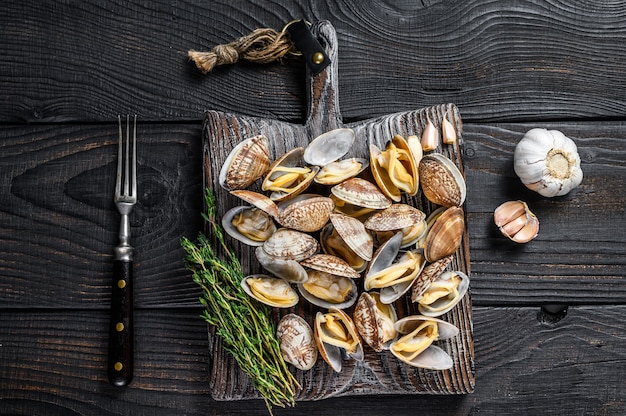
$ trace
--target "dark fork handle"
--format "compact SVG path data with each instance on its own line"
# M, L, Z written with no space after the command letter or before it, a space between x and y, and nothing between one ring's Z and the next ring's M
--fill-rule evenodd
M130 383L133 376L133 297L132 293L133 270L133 262L128 260L114 260L111 300L108 363L108 378L112 385L119 386L124 386Z

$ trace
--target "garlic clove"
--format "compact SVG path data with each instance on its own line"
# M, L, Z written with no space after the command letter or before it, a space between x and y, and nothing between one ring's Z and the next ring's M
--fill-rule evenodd
M438 131L434 124L429 120L423 131L421 137L421 143L423 151L431 151L436 149L438 145Z
M454 127L450 121L444 116L442 124L442 140L444 144L454 144L457 140L457 135Z
M515 242L520 243L525 243L533 239L537 236L539 228L539 222L536 216L530 210L525 202L517 200L518 201L508 201L500 205L494 212L494 222L499 228L503 235Z
M530 189L546 197L562 196L579 185L583 178L583 173L580 167L580 159L575 142L559 131L536 128L528 131L516 146L514 154L514 170L524 185Z

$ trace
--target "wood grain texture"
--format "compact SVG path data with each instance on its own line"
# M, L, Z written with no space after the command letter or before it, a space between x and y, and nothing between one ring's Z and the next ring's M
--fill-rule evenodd
M247 34L259 27L281 28L292 19L329 20L336 26L342 51L341 77L341 103L345 119L352 121L449 102L459 105L467 121L508 121L621 117L626 111L624 79L626 74L626 33L623 28L626 6L620 0L567 3L555 0L496 1L492 0L413 2L392 0L360 1L286 1L241 2L184 0L141 3L83 1L78 8L74 3L29 0L4 6L0 42L4 46L0 61L0 122L104 121L111 119L118 113L141 113L151 120L200 119L205 109L225 111L235 108L245 114L294 121L304 118L305 92L301 83L305 67L300 60L262 66L240 63L203 77L185 57L188 49L205 50Z
M0 180L0 249L2 253L0 288L0 307L48 307L99 308L108 307L110 296L110 281L113 271L113 248L116 244L120 218L113 203L117 147L117 125L112 123L80 126L62 125L4 128L0 132L0 169L4 172ZM136 305L172 305L197 299L199 293L182 266L183 252L178 242L182 235L196 236L201 224L201 187L200 126L175 124L166 127L147 124L138 124L138 202L131 216L132 242L136 248L135 265ZM164 292L169 300L162 302Z
M192 416L209 415L268 415L262 400L217 402L210 399L208 378L210 358L206 346L206 325L199 317L200 309L140 309L137 314L137 349L134 381L127 389L118 389L109 385L106 376L106 331L108 320L106 311L73 311L70 317L66 311L30 312L0 312L0 413L4 415L103 415L170 415L176 413ZM391 395L344 397L298 402L294 408L274 409L274 415L354 415L373 416L392 412L398 415L414 415L417 408L423 414L435 416L464 415L527 415L529 411L539 415L558 414L579 415L620 415L626 412L623 381L619 369L626 364L624 306L571 307L566 318L553 325L538 322L536 308L508 308L474 307L474 316L477 383L475 393L463 396Z
M404 113L398 113L356 123L343 124L338 101L338 48L335 30L330 22L324 21L311 26L313 33L321 40L331 61L330 65L318 75L309 78L309 108L306 125L290 124L276 120L221 113L212 111L206 113L203 142L205 185L213 190L219 214L243 203L229 193L219 183L220 169L232 149L246 138L261 134L270 139L270 159L274 160L295 147L306 147L311 140L321 134L337 128L351 128L357 137L345 157L369 157L370 143L384 149L388 141L396 134L406 137L413 135L420 136L429 120L440 130L443 118L447 117L457 131L461 130L462 122L454 105L441 105ZM336 373L320 359L311 371L296 371L296 377L303 388L296 398L300 400L314 400L331 397L360 394L409 393L462 394L473 392L474 382L471 300L468 293L459 304L442 318L456 326L460 332L458 336L439 344L451 357L454 363L449 371L429 371L400 364L389 352L378 354L367 347L364 361L344 360L341 371ZM259 397L245 375L240 371L217 337L213 344L212 395L217 401ZM245 275L264 272L250 247L230 239L230 245L235 246ZM455 253L450 269L470 274L469 242L465 231L461 246ZM449 157L463 171L459 143L463 140L461 135L455 145L441 145L437 151ZM420 193L416 197L404 198L404 202L416 207L428 215L437 208ZM293 309L285 312L295 312L313 325L313 319L318 309L302 301ZM416 305L406 300L406 296L394 303L400 317L418 314ZM257 183L248 189L262 192ZM352 316L352 308L346 312Z

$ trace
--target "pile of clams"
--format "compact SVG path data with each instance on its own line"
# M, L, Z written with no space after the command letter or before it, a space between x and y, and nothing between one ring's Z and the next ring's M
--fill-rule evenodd
M460 271L448 270L453 255L460 246L465 227L463 205L466 194L465 180L455 164L445 156L430 151L434 126L430 123L423 137L394 135L382 149L370 144L368 157L345 157L355 141L355 131L345 128L331 130L312 140L306 148L298 147L272 160L269 139L262 135L246 138L231 151L220 171L219 184L241 201L241 205L231 208L222 218L222 226L230 236L251 247L264 272L244 277L241 284L247 294L258 301L276 308L292 308L300 302L307 302L317 307L312 322L292 313L285 314L278 324L277 333L284 359L302 371L312 368L319 355L333 370L340 372L343 359L363 360L365 343L376 352L386 350L408 365L435 370L450 369L454 360L434 342L456 336L458 329L440 318L460 301L468 290L469 277ZM429 215L403 201L420 193L438 208ZM398 317L394 303L405 297L416 304L417 315ZM456 133L450 122L444 120L446 144L456 140Z

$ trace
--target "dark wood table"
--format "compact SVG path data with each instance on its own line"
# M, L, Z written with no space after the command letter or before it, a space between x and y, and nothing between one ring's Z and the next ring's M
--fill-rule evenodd
M398 414L459 415L621 415L626 413L626 257L626 86L626 3L618 1L343 1L124 2L87 0L82 2L25 0L2 5L0 22L0 415L220 415L267 414L262 400L219 402L211 400L209 347L196 288L182 262L181 236L195 237L202 228L202 180L201 135L203 111L209 109L302 123L305 116L306 89L304 64L295 58L265 66L241 62L204 76L186 59L188 49L204 50L246 35L259 26L280 29L292 19L329 20L337 30L340 52L339 79L341 112L346 122L451 102L457 104L464 121L464 160L469 192L466 204L470 241L476 384L474 394L454 396L402 395L353 396L298 403L292 410L275 409L275 414L361 415ZM107 382L106 369L112 250L116 243L119 218L112 201L116 158L117 118L117 114L139 114L139 200L131 220L135 258L135 376L131 386L116 389ZM582 185L564 197L547 199L523 187L512 168L513 148L526 131L534 127L558 129L577 142L585 176ZM526 200L542 222L538 238L523 246L506 241L493 224L492 211L509 198Z

